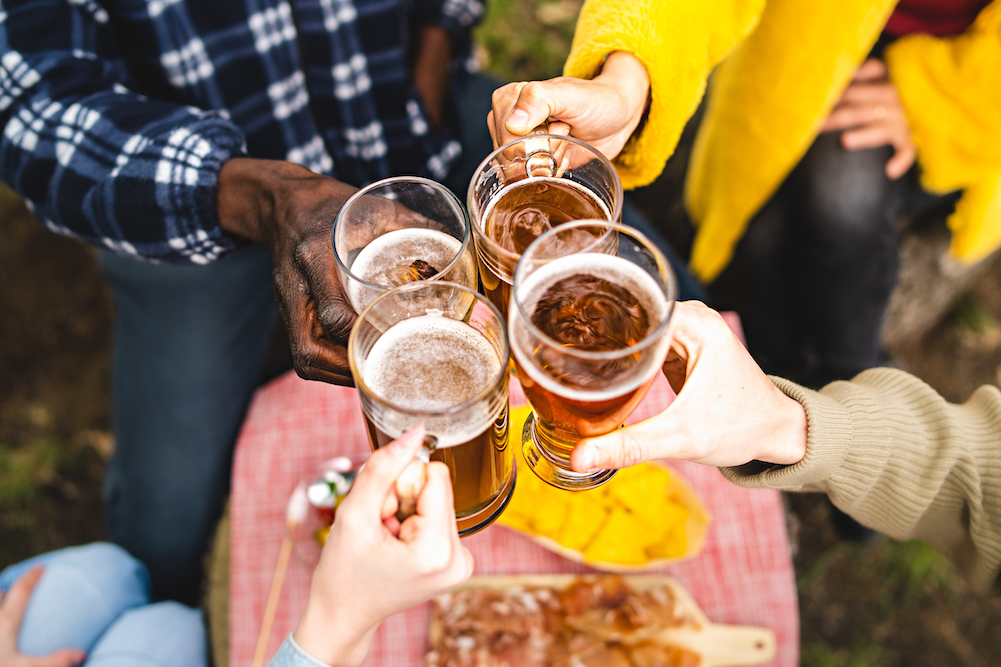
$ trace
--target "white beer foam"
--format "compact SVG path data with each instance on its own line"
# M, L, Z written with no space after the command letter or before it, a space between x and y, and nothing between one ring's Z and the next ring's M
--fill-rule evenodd
M552 260L532 273L517 287L517 296L525 312L531 317L538 303L549 288L559 281L577 275L591 275L621 286L631 293L647 312L652 333L667 314L669 304L660 285L647 271L628 260L612 255L597 253L577 253ZM663 364L670 338L666 334L656 343L643 364L628 373L627 381L606 390L586 390L568 387L540 370L527 354L535 347L523 322L511 327L512 351L521 370L548 391L571 400L586 401L601 401L615 398L635 389L650 379ZM516 317L513 311L510 316L513 323Z
M501 369L501 363L493 346L484 335L466 323L440 315L425 315L404 320L389 328L375 343L367 356L362 373L363 381L378 397L404 411L430 414L439 413L476 397L494 382ZM424 420L429 432L436 436L442 448L461 444L482 433L497 415L490 412L490 405L485 402L482 406L474 407L459 414L442 417L430 417ZM401 433L417 422L408 418L408 424L385 424Z
M350 267L351 273L371 284L388 285L385 276L386 272L410 265L416 260L426 261L440 272L450 263L461 250L462 242L449 234L432 229L420 228L405 228L388 232L376 238L361 250ZM359 310L374 298L371 289L352 281L348 286L350 303L359 305ZM448 278L453 281L475 287L475 277L469 277L475 268L471 260L457 267Z

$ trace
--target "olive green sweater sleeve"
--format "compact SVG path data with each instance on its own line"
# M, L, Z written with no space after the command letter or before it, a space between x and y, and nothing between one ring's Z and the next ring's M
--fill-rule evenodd
M807 454L795 465L767 467L757 463L722 470L725 476L738 485L796 491L826 491L836 506L867 526L898 539L922 539L949 556L977 588L985 589L995 581L1001 568L1001 393L994 387L981 387L964 405L949 404L927 384L904 372L890 369L872 369L847 382L834 382L816 393L779 378L771 378L781 390L804 406L808 423Z

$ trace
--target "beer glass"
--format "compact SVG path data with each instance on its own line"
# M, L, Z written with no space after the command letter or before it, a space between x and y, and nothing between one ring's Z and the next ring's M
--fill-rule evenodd
M543 480L558 488L583 491L601 485L614 475L614 469L575 473L570 466L570 455L581 438L602 435L620 427L645 394L665 360L669 344L668 327L676 296L676 281L663 254L637 230L612 223L594 220L572 222L545 232L523 254L514 274L509 322L509 335L517 374L533 410L522 435L522 446L528 466ZM617 238L617 248L610 251L593 236L595 228L610 230ZM576 234L579 229L591 229L591 234Z
M373 447L382 447L420 422L437 442L430 459L444 462L451 472L459 534L469 535L492 523L505 508L514 490L516 472L513 451L508 445L508 359L510 350L504 321L491 303L471 288L451 282L430 280L399 286L381 294L362 311L349 338L348 355Z
M375 182L357 192L342 206L335 219L332 238L336 269L345 295L356 313L360 313L374 298L391 287L418 280L448 280L476 288L477 275L468 220L459 200L445 187L428 179L417 177L394 177Z
M614 167L601 153L589 145L574 138L556 135L529 135L505 144L489 155L474 172L468 191L468 208L476 243L476 251L484 292L506 317L514 271L519 257L533 240L549 229L572 220L591 219L618 221L622 211L622 187Z

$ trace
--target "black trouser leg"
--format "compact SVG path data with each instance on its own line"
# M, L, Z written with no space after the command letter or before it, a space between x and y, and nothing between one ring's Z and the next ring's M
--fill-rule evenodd
M807 365L807 345L802 323L797 316L794 291L789 281L789 267L783 263L786 223L785 203L782 197L772 197L752 220L735 250L732 260L709 288L712 305L720 310L734 310L740 315L748 347L757 362L767 373L792 378Z
M810 379L817 387L838 379L848 379L868 368L879 366L883 359L880 335L883 317L898 274L899 241L897 227L906 181L890 181L883 170L893 151L890 147L849 152L841 147L839 133L820 136L787 180L784 192L788 214L787 258L800 278L794 285L800 318L807 333L814 356Z
M839 134L820 135L775 195L751 221L730 265L711 287L711 294L721 308L733 308L741 314L750 350L764 370L814 386L837 379L846 379L881 362L880 329L887 302L896 280L898 256L897 220L909 189L906 180L890 181L883 170L893 150L888 147L861 151L847 151L840 146Z

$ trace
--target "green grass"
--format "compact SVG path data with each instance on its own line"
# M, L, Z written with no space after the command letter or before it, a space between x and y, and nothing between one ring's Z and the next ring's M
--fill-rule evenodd
M51 439L39 439L24 447L16 449L0 442L0 534L6 535L8 539L26 539L35 527L37 518L33 505L38 501L40 493L57 478L60 467L66 463L66 447ZM15 544L0 545L0 562L11 560L6 552Z
M484 70L505 81L538 80L551 78L561 74L563 64L569 51L576 19L582 0L539 1L535 0L491 0L487 5L486 17L475 33L476 42L482 47L481 54L485 55Z
M919 541L899 542L887 539L879 544L867 547L849 543L837 543L822 552L798 572L797 581L803 615L801 663L805 667L903 667L909 663L908 657L899 654L905 636L921 627L929 610L938 610L936 614L958 618L962 610L964 586L957 571L944 556L927 544Z
M847 649L833 649L822 641L811 641L804 644L801 649L801 665L813 667L884 667L888 665L897 663L897 656L893 651L884 647L863 641L857 646Z
M979 302L973 295L969 293L960 298L953 310L953 317L960 328L981 335L998 330L1001 326L991 313L989 309Z
M70 544L95 540L94 530L100 530L100 476L104 461L94 448L75 438L68 440L44 433L17 446L0 441L0 568L29 556Z
M41 438L24 447L16 449L0 442L0 513L21 509L36 498L41 488L49 484L57 477L60 467L67 463L68 453L67 446L49 438Z

